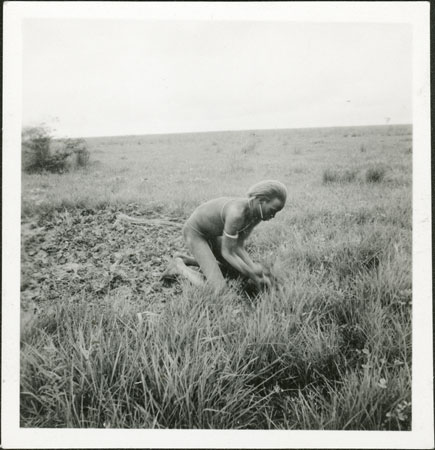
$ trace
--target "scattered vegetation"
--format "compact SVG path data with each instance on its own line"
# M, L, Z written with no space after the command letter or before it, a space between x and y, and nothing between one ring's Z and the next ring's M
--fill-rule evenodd
M356 181L358 178L359 170L352 168L326 168L323 172L323 184L338 183L350 183ZM385 177L387 171L384 165L374 165L365 170L365 181L368 183L379 183L383 181Z
M86 167L89 163L90 154L84 139L71 139L55 140L52 136L51 131L47 126L24 127L22 131L22 162L23 170L28 173L40 173L44 172L57 173L63 173L73 168L79 168Z
M404 152L410 143L399 143L381 127L360 131L378 157L375 167L388 167L396 183L350 183L345 173L367 165L365 153L350 151L342 130L296 130L263 132L256 161L246 172L247 159L240 151L240 134L232 133L169 136L159 141L154 137L128 138L88 139L89 151L100 150L101 165L63 174L23 174L23 199L21 303L21 427L261 429L411 430L412 311L410 155ZM239 280L229 280L229 290L220 296L178 281L161 283L158 279L173 251L185 251L180 231L169 227L135 226L115 221L118 211L135 216L163 217L182 222L199 202L220 195L242 195L250 184L266 177L281 179L289 187L289 205L272 221L259 225L248 244L253 258L271 266L282 282L281 288L255 296L245 292ZM304 155L297 159L297 171L287 152L269 153L283 137ZM341 166L332 171L333 190L318 181L327 165ZM306 152L315 137L329 143ZM230 173L231 154L237 154L240 167ZM118 151L121 140L129 157L125 162ZM218 140L221 153L207 151ZM198 190L198 177L208 180ZM376 144L385 136L385 144Z

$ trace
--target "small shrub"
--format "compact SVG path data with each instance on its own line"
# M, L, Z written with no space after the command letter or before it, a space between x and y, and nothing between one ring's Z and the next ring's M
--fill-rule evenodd
M385 176L386 170L383 166L378 166L376 167L372 167L367 170L366 175L366 181L370 183L377 183L382 182Z
M59 152L52 152L51 146L52 142L52 137L49 129L44 126L37 126L33 127L24 127L22 131L22 163L24 171L31 173L36 173L45 171L56 172L60 172L64 162L69 155L63 154Z
M347 183L355 181L357 173L357 170L351 169L325 169L323 173L323 184L336 183Z
M364 144L361 144L360 148L360 152L363 153L365 153L367 149L366 148Z
M65 146L66 150L74 155L74 159L75 167L80 168L88 166L90 158L90 153L87 147L86 141L83 139L67 139L65 142Z
M22 131L22 166L24 171L28 173L40 173L44 171L54 173L63 173L74 167L84 167L89 164L90 154L87 148L86 141L81 139L54 140L51 134L51 130L45 126L41 125L40 126L24 127Z
M323 183L325 184L338 181L338 174L337 172L332 170L333 169L325 169L323 173Z

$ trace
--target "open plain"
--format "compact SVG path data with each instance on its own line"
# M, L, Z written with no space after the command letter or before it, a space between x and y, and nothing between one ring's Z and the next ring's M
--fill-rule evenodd
M63 174L22 175L21 308L21 427L286 429L409 430L411 426L412 196L412 128L409 124L384 126L217 132L184 134L87 138L92 161L88 168ZM290 194L285 209L273 220L256 227L247 246L254 259L270 265L283 282L279 288L254 296L245 293L234 279L227 294L216 297L207 287L196 289L181 280L170 283L158 281L170 255L184 247L178 227L117 223L117 213L183 222L199 203L218 196L242 196L252 184L264 179L276 179L285 183Z

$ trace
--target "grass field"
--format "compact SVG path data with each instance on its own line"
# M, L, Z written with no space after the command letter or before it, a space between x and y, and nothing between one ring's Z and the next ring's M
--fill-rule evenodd
M411 426L411 360L412 126L391 126L230 132L97 138L87 139L92 161L90 168L61 175L22 175L21 329L21 427L296 429L410 430ZM200 202L219 196L242 196L253 183L270 178L284 182L290 191L286 207L274 220L257 226L247 247L255 260L271 265L283 281L281 288L253 297L243 292L236 280L227 293L217 297L206 287L197 289L184 282L160 283L158 278L173 251L184 249L179 229L168 227L116 224L117 212L184 221Z

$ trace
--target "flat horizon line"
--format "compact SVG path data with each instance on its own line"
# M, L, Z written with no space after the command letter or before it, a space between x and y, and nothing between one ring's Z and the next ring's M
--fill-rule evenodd
M210 130L206 131L182 131L162 133L140 133L126 134L104 135L99 135L77 136L71 137L76 139L80 138L85 139L94 139L122 137L158 136L174 135L197 134L222 133L239 132L268 131L298 130L321 129L348 128L362 128L377 127L400 126L412 126L412 123L391 123L389 124L354 125L344 125L322 126L313 126L289 128L257 128L235 129ZM60 137L56 139L63 139Z

